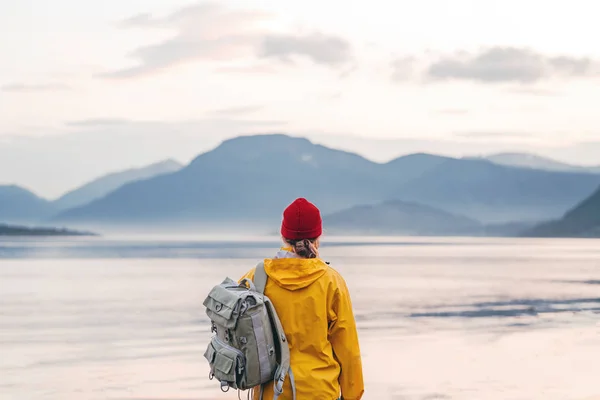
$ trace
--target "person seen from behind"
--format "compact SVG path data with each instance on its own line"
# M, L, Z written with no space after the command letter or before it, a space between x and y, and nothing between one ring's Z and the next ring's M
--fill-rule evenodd
M341 275L319 257L319 242L322 232L322 221L319 209L304 198L298 198L284 210L281 231L284 245L273 258L264 259L264 267L268 277L264 295L270 298L280 319L290 350L290 363L295 382L297 399L326 400L357 400L362 398L364 390L362 363L357 331L349 290ZM284 384L281 400L292 399L292 394L289 374ZM263 399L272 399L274 394L272 385L265 385ZM255 267L241 278L254 279ZM254 398L258 399L259 390L254 390Z

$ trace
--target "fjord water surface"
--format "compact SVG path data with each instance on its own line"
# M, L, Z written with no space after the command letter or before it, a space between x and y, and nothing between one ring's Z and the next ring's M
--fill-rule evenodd
M325 238L322 256L344 275L352 294L361 342L366 386L365 399L502 399L585 400L600 397L598 370L600 352L600 240L555 240L432 238ZM273 255L279 244L276 237L211 241L194 238L76 238L70 239L0 240L0 396L1 400L190 399L236 399L237 392L221 393L217 383L208 379L208 366L202 355L211 333L201 302L211 286L228 276L236 279L263 258Z

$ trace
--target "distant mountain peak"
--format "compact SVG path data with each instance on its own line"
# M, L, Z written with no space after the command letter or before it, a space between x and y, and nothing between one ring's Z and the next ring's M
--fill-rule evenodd
M225 140L214 150L223 149L244 149L249 147L266 148L264 147L272 148L283 147L287 148L294 147L302 147L315 146L312 142L306 138L293 136L281 133L274 133L268 134L245 135Z
M448 159L452 157L439 156L441 155L439 155L425 152L416 152L414 153L409 154L399 157L402 158L443 158Z
M55 201L55 205L62 210L73 208L84 205L104 196L125 184L138 180L150 178L155 176L180 170L184 166L173 159L166 159L154 163L144 167L136 167L121 171L107 174L92 181L74 190L67 193Z
M171 158L170 158L148 165L148 166L144 168L149 168L159 166L177 168L182 168L183 164Z
M130 173L148 171L159 170L160 173L164 170L176 170L182 168L184 165L173 159L170 158L159 161L153 163L145 166L135 167L128 168L123 170L109 173L97 179L107 178L106 177L121 175L125 173Z
M16 192L14 193L21 192L28 192L27 190L16 184L12 183L8 184L0 185L0 191L7 193Z
M500 152L502 153L497 153L489 155L487 158L500 157L518 157L530 159L544 159L549 160L549 158L543 157L536 154L523 152Z
M223 140L223 143L232 142L236 142L252 140L261 140L265 139L272 140L295 140L310 141L306 138L292 135L285 133L258 133L256 134L251 134L241 135L227 139Z
M523 168L537 169L542 170L568 172L579 172L600 173L600 166L590 166L574 165L561 162L548 157L544 157L537 154L521 152L505 152L501 153L497 153L482 157L479 159L484 159L499 165Z
M291 136L291 135L275 133L276 134L264 134L241 136L223 141L214 149L199 155L187 167L191 169L202 168L208 163L217 163L221 165L233 162L249 162L254 163L260 160L273 160L274 163L286 160L294 160L314 167L333 164L341 162L341 158L347 158L371 164L373 164L357 154L330 148L312 142L307 138Z
M55 212L54 206L48 201L38 196L32 192L20 186L13 184L7 185L0 185L0 222L18 223L16 224L33 222L41 218L46 218Z
M388 164L393 164L409 162L431 163L436 164L450 160L456 159L452 157L438 155L430 153L422 152L417 152L403 155L396 158L388 162Z
M10 195L11 196L26 196L31 198L35 198L43 200L43 199L34 193L30 190L23 187L17 184L11 183L4 185L0 184L0 194L6 196Z

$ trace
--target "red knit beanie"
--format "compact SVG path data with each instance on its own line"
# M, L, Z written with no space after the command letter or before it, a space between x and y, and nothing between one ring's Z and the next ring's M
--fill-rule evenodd
M310 239L319 237L322 233L322 222L319 209L313 204L303 198L298 198L285 209L283 213L283 219L281 229L281 233L284 238L293 240Z

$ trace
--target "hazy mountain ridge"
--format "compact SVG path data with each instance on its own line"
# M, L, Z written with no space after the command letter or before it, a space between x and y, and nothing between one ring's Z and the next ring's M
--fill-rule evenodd
M429 206L451 214L462 215L482 221L486 225L543 221L561 214L592 192L600 183L600 174L567 173L501 166L486 160L465 160L426 154L415 154L401 157L386 163L375 163L356 154L316 145L306 139L279 134L246 136L227 140L212 150L199 155L189 165L174 173L124 185L104 198L78 208L65 211L55 219L59 222L82 224L129 224L150 225L167 224L175 227L194 226L242 226L246 224L277 224L280 218L279 211L297 196L307 197L318 204L324 214L331 214L351 207L388 201L392 199Z
M543 223L524 233L524 236L555 237L600 237L600 186L594 193L568 212L560 219Z
M321 208L322 213L341 226L340 215L370 231L412 231L418 234L450 234L466 232L503 235L562 215L592 193L600 184L600 174L543 170L500 165L484 159L462 159L419 153L399 157L386 163L376 163L357 154L317 145L306 139L280 134L242 136L227 140L211 150L199 155L186 166L172 164L159 171L160 162L146 168L150 176L140 176L87 203L61 211L54 204L46 205L51 209L34 222L49 222L86 229L119 228L133 226L143 229L169 227L173 229L267 229L280 222L280 210L296 197L308 197ZM80 193L100 182L111 182L111 174L104 180L98 180L70 193ZM363 221L350 216L349 209L363 214ZM123 171L120 177L126 176L139 170ZM407 224L404 228L390 225L392 219L396 225ZM372 225L378 217L380 228ZM437 226L431 221L439 218Z
M70 208L74 205L84 205L113 191L124 184L137 180L146 179L150 177L165 174L180 169L182 165L172 160L161 161L145 167L134 168L106 175L90 182L68 193L54 201L43 198L28 190L16 185L0 185L0 222L29 225L44 221L52 217L62 210Z
M16 185L0 185L0 222L15 224L27 224L48 218L54 214L57 210L56 206L47 200L40 197L28 190Z
M264 135L227 140L213 150L198 156L187 166L175 173L125 185L104 198L77 209L69 210L59 215L56 221L73 222L95 222L100 217L124 223L159 223L168 222L179 225L196 224L200 221L218 224L223 222L236 223L269 221L277 223L280 216L272 210L283 209L293 198L302 196L311 198L325 212L346 208L358 201L367 203L381 199L385 190L377 181L385 179L381 166L352 153L343 152L313 145L308 139L290 137L283 135ZM379 176L374 183L372 176ZM137 207L127 207L133 204Z
M420 236L483 236L508 237L516 236L527 229L531 229L535 224L528 222L512 222L497 224L486 224L463 215L454 214L432 207L416 203L405 202L397 200L391 200L382 203L356 206L339 212L324 216L324 221L327 233L341 236L348 235L397 235Z
M107 174L65 194L58 199L54 201L56 208L63 210L78 207L89 203L108 194L123 185L131 182L144 179L163 174L174 172L182 168L183 165L173 160L169 159L164 161L158 162L145 167L127 169L127 170Z
M525 153L497 153L482 158L499 165L554 171L571 172L596 173L600 173L600 165L594 166L586 166L574 165L560 162L550 158L539 156L535 154Z
M406 201L421 203L453 213L466 215L486 223L494 224L518 221L541 221L560 215L591 194L600 183L600 174L563 172L559 172L500 166L485 160L461 159L447 159L406 184L402 185L393 193L393 197Z
M465 235L482 234L484 230L483 224L476 220L460 215L453 214L428 206L396 200L391 200L377 204L357 206L338 212L324 216L324 225L328 233L336 235L367 235L371 234L382 235Z

